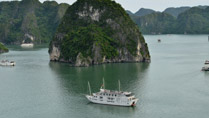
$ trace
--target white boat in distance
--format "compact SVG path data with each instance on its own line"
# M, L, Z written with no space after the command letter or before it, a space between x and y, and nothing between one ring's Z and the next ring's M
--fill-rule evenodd
M25 48L33 48L34 44L32 43L24 43L20 45L22 46L20 47Z
M109 105L124 106L135 106L138 100L139 99L136 99L134 95L133 96L131 92L126 92L120 91L120 80L119 83L119 91L114 91L105 89L105 86L104 81L103 79L103 83L102 87L101 87L99 92L95 93L92 94L91 91L90 84L88 81L89 90L90 94L88 95L86 95L86 97L89 101L93 103Z
M209 61L207 60L205 61L205 65L206 66L202 67L202 71L209 71Z
M205 64L209 64L209 61L207 60L206 59Z
M0 62L0 66L15 66L17 64L13 61L3 60Z
M203 68L202 66L202 71L209 71L209 66L204 66Z

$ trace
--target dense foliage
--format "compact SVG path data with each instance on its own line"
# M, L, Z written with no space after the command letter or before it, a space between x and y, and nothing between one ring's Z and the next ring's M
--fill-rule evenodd
M112 59L118 56L118 50L116 49L122 48L126 48L132 55L136 55L137 47L137 43L138 43L136 39L141 35L137 26L131 19L126 12L121 6L114 1L110 0L77 0L73 5L69 7L63 19L58 28L54 38L50 45L49 54L52 50L52 44L60 45L61 51L61 58L68 60L75 61L78 54L81 53L85 57L89 56L92 58L95 56L93 51L93 46L95 45L101 49L100 53L102 57L106 56L106 59ZM142 47L145 43L143 36L139 39L142 43ZM61 35L65 36L62 38L57 38ZM149 57L149 53L144 53ZM148 48L146 51L148 52Z
M94 57L94 55L92 53L92 49L94 44L101 47L103 55L106 55L108 59L116 56L118 55L116 48L117 46L117 42L113 39L107 36L101 28L95 25L90 25L86 27L80 27L75 31L70 32L66 35L65 39L62 43L62 54L65 55L65 59L69 59L69 58L74 61L75 61L75 57L81 52L84 57L91 56L89 57Z
M30 36L34 37L35 41L33 42L38 43L49 42L56 30L56 28L60 22L68 6L67 4L59 4L54 1L47 1L43 3L41 3L37 0L21 0L23 1L0 2L0 41L5 43L8 44L21 43L24 39L29 38L25 36L27 35L31 35Z
M144 16L138 17L131 15L132 18L138 25L142 31L143 33L150 34L208 34L209 32L209 7L206 8L202 6L203 7L199 6L200 7L194 7L190 9L183 12L184 13L179 14L177 18L176 18L173 16L164 12L162 13L158 12L150 14Z
M0 45L0 53L7 52L9 51L8 48L6 48L1 42Z
M193 8L183 13L178 16L177 21L176 29L180 29L175 31L178 33L182 33L195 34L209 34L209 7L205 8L207 9Z
M137 16L144 16L155 12L157 12L151 9L148 9L142 8L138 10L135 14Z
M167 13L175 17L178 17L178 15L184 12L185 12L185 11L190 9L190 7L184 7L174 8L170 7L172 8L168 8L163 11L165 13Z
M162 33L171 33L174 27L175 23L175 18L172 16L168 14L164 13L153 13L148 15L147 15L139 18L136 22L140 27L143 33L159 34Z

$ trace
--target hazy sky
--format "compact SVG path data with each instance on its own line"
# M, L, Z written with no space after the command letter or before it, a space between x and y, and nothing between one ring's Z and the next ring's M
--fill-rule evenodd
M173 7L188 6L192 6L205 5L209 5L209 0L115 0L119 3L127 10L129 10L133 12L136 12L138 9L143 8L150 8L158 11L162 11L166 8L169 7ZM71 4L77 0L54 0L57 1L59 3L61 3L62 2ZM46 0L40 0L42 2ZM4 0L0 0L1 1L6 1Z

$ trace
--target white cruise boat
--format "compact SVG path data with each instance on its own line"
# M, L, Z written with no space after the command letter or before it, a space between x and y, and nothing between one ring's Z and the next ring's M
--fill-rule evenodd
M120 91L120 80L119 83L119 91L114 91L105 89L104 83L104 79L103 81L103 85L100 90L99 92L95 93L92 94L91 91L89 81L88 83L90 95L86 95L86 97L90 102L100 104L112 105L123 106L135 106L138 100L139 99L136 99L134 95L133 96L131 92L126 92Z
M13 61L3 60L0 62L0 66L15 66L17 64Z

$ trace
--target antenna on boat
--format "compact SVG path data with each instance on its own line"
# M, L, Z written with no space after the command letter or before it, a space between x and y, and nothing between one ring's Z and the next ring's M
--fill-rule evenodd
M91 90L89 80L88 82L89 92L91 96Z
M118 85L119 89L119 93L120 91L120 80L118 80L119 87Z
M103 79L103 87L105 90L105 85L104 76Z

